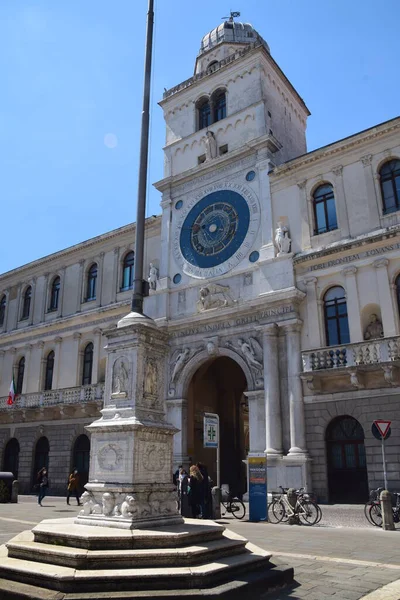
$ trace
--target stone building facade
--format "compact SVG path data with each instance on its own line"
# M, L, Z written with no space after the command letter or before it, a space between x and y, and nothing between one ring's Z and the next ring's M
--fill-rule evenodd
M203 449L203 412L218 412L221 422L221 479L240 493L246 490L245 458L267 453L269 489L287 485L312 487L322 500L358 501L383 480L380 443L370 432L374 419L392 420L392 434L386 445L389 487L400 485L399 433L399 348L400 232L400 119L395 119L307 154L305 134L308 109L270 54L268 45L251 25L227 21L203 37L193 77L167 91L160 102L167 127L163 179L155 184L161 195L162 216L147 219L145 265L149 275L150 293L145 300L145 311L168 333L170 350L164 369L167 419L180 430L174 437L174 465L202 459L215 477L215 450ZM102 333L128 312L132 280L134 226L126 226L0 276L0 460L3 468L17 467L22 490L30 491L36 469L48 461L53 491L63 492L68 470L76 465L86 479L89 441L84 427L98 416L104 399L105 356ZM14 405L8 406L6 397L13 372L19 394Z

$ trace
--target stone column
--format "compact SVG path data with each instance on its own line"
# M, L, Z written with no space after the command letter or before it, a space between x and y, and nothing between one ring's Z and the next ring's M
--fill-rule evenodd
M59 318L63 316L64 300L65 295L66 271L66 267L62 267L60 270L60 293L58 305L57 316Z
M266 430L265 417L266 413L265 406L265 394L264 390L257 390L255 391L248 391L243 393L248 398L249 414L249 455L256 453L264 453L265 451Z
M81 368L83 356L83 352L81 350L80 346L80 342L82 335L80 332L76 332L73 334L74 346L74 352L76 359L75 377L74 386L80 386L82 383L81 372Z
M83 283L84 276L84 272L85 260L83 259L79 261L79 271L78 278L77 293L76 312L81 312L81 307L83 300L83 289L84 281Z
M319 315L317 291L317 277L309 277L304 280L306 285L307 321L308 345L309 349L321 348L321 325Z
M366 186L367 198L367 202L369 217L369 228L372 229L378 225L380 221L380 214L374 181L374 174L372 168L372 154L370 154L360 157L364 168L364 173Z
M271 162L268 155L268 151L259 151L257 157L257 164L259 179L259 198L262 199L263 218L261 220L262 245L260 251L260 255L261 259L267 259L272 257L275 255L275 251L273 242L274 238L274 227L272 219L272 202L271 197L269 176L268 173L271 167Z
M392 297L387 267L389 263L388 259L384 258L381 258L372 263L376 270L377 285L383 328L385 337L389 337L397 335L396 327L396 323Z
M332 169L332 171L335 177L335 202L338 220L338 225L341 231L343 237L349 237L349 222L346 199L345 190L343 182L343 167L340 165Z
M96 328L93 332L94 336L93 362L92 373L92 383L97 385L98 381L98 376L100 356L101 346L102 331L100 328Z
M118 277L119 275L119 262L120 248L115 246L114 251L114 261L112 279L112 301L115 303L117 300L117 295L119 287Z
M99 255L97 263L98 267L97 275L96 288L96 302L95 300L96 307L98 307L102 306L102 293L103 271L104 259L105 253L103 252L102 251Z
M52 389L55 390L59 388L59 378L61 366L61 352L62 338L59 336L57 336L54 341L55 341L55 365L53 376Z
M184 397L179 399L167 399L166 404L167 412L166 417L168 422L174 426L179 431L174 435L173 442L173 458L174 466L183 465L188 465L189 463L187 438L188 418L188 401Z
M301 345L300 334L302 322L298 320L283 327L286 333L287 347L288 388L289 398L290 439L291 446L289 452L290 455L306 454L305 425L305 421L303 397L302 385L300 377L301 369Z
M41 322L45 322L45 315L47 310L48 304L48 285L49 273L45 273L44 275L43 294L42 300L41 315Z
M347 308L350 337L350 342L353 343L363 341L363 334L361 324L360 311L356 276L357 268L354 266L349 266L342 270L342 272L346 279L346 292Z
M33 323L35 305L36 293L36 284L37 280L35 276L31 282L31 290L32 288L31 299L30 308L28 321L28 325L32 325Z
M310 227L312 233L313 225L313 216L310 212L310 204L308 201L306 188L307 180L304 180L296 184L298 185L300 204L301 226L301 235L302 239L301 241L302 245L301 247L305 249L311 247L311 238Z
M264 371L265 405L266 451L267 455L273 455L282 454L282 424L280 394L279 367L278 332L278 326L274 324L263 326L263 355Z

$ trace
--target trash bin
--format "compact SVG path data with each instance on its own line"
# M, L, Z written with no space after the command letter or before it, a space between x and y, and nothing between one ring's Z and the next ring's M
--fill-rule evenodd
M14 479L13 473L9 472L0 472L0 502L10 502L12 494L12 483Z

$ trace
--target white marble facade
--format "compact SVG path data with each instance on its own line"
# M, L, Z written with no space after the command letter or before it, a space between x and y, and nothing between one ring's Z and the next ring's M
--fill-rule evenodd
M167 420L179 430L174 439L174 466L196 459L199 414L210 407L211 400L194 391L193 382L211 364L238 365L244 380L242 410L246 454L267 453L270 490L280 485L309 486L324 500L335 498L338 476L349 477L353 468L360 472L360 485L381 485L380 444L370 433L373 419L391 419L393 432L387 445L389 483L393 489L400 484L399 380L399 338L400 206L383 196L382 168L400 159L400 119L393 120L306 154L305 128L309 110L275 62L265 41L247 25L234 43L224 27L205 36L195 67L195 76L165 93L161 103L167 127L164 178L155 184L161 195L162 215L147 220L145 266L151 290L144 309L168 335L169 353L166 359L164 392ZM126 226L0 276L0 301L5 298L0 337L0 455L4 467L6 442L30 430L30 446L21 449L21 477L29 488L35 443L43 434L69 425L86 425L98 414L107 367L102 330L114 325L128 310L131 291L124 288L124 258L134 246L134 226ZM205 196L223 191L236 192L249 206L249 226L240 246L230 258L210 267L194 266L181 249L181 235L190 212ZM329 290L342 289L347 322L336 344L325 323ZM350 433L349 441L331 438L332 425L342 418L355 419L364 431L364 442ZM5 404L9 383L22 357L26 358L21 394L12 408ZM84 384L84 349L93 342L92 382ZM50 351L55 353L51 392L45 389L46 360ZM87 301L89 269L97 264L96 297ZM61 286L56 310L50 310L52 284L58 275ZM65 447L58 463L64 475L71 466L71 448ZM202 128L200 109L208 101L213 122ZM328 215L315 207L324 185ZM26 287L31 285L30 311L23 319ZM94 401L85 414L85 392ZM215 112L222 95L226 112ZM50 447L50 471L57 452ZM224 442L228 448L233 434L231 429ZM337 446L347 457L336 458ZM66 443L75 442L72 433Z

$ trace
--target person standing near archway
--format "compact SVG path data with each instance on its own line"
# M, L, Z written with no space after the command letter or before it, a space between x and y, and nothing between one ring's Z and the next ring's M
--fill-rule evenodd
M70 503L69 501L71 494L74 494L77 501L77 505L80 506L81 504L79 500L79 475L77 469L74 469L70 475L69 476L68 484L67 489L67 497L66 501L69 506Z
M44 499L45 495L48 485L48 475L47 470L44 466L42 469L40 469L37 475L38 493L38 503L41 507L42 505L42 500Z

